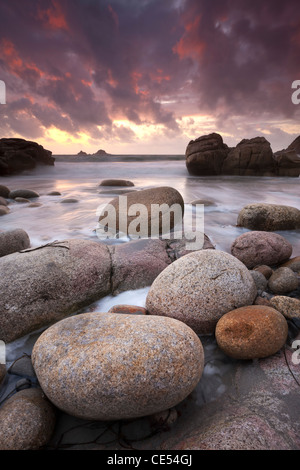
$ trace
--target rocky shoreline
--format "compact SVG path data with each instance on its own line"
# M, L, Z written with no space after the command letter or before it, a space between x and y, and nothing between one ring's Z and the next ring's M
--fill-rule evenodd
M255 204L241 209L236 224L248 229L245 233L233 240L230 253L217 250L205 234L203 249L191 252L185 250L185 240L140 239L114 245L79 239L61 240L31 249L29 235L22 229L0 232L1 297L0 302L0 338L8 344L41 329L30 356L22 356L7 370L2 364L0 381L4 389L10 376L19 376L20 380L10 395L2 399L0 411L0 450L50 449L57 447L58 426L65 416L71 416L80 427L87 421L98 432L104 425L103 440L96 438L78 444L74 441L68 447L74 449L123 449L126 441L127 448L146 449L233 449L297 450L300 446L298 401L300 377L299 368L294 359L298 356L293 344L300 336L300 256L282 234L282 230L298 230L299 209L286 206ZM227 391L211 402L199 407L194 397L209 366L211 346L230 367L230 383ZM99 298L149 286L144 308L132 305L116 306L108 312L93 311L92 305ZM154 188L146 193L136 190L136 199L145 203L183 201L174 188ZM120 424L128 430L122 434L122 445L111 430ZM139 426L150 431L136 436ZM4 199L10 194L1 189ZM90 305L92 310L83 312Z

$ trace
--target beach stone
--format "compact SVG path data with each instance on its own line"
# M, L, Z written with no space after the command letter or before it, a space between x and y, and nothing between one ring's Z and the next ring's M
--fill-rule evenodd
M134 186L134 183L130 181L121 179L105 179L104 181L103 179L99 185L100 186L123 186L130 187Z
M0 196L0 206L7 206L8 204L7 200L4 198Z
M273 269L270 267L265 265L261 265L253 268L254 271L257 271L263 274L267 280L269 279L273 272Z
M77 199L73 198L67 198L60 201L62 203L75 203L79 202Z
M49 328L37 339L32 352L33 365L42 389L55 406L71 415L88 420L111 420L130 419L153 414L175 406L187 397L196 386L202 375L204 364L204 354L201 341L191 329L181 322L168 318L93 312L81 314L62 320Z
M259 271L251 270L250 272L253 278L256 285L258 291L265 291L266 287L267 289L268 282L264 275L260 272Z
M1 423L0 432L0 450L37 450L48 443L53 433L56 419L55 410L42 391L38 388L30 388L19 391L10 398L6 400L4 404L0 409L0 419Z
M250 273L243 263L231 255L223 251L207 249L191 253L180 258L165 269L155 280L151 286L146 301L146 307L150 315L158 315L172 317L184 322L200 335L212 334L219 319L223 314L236 308L253 303L257 295L257 289Z
M231 247L231 254L241 261L250 269L251 269L258 265L265 264L270 266L279 264L287 259L291 256L293 248L291 244L283 237L280 234L261 231L250 231L252 232L247 232L237 237Z
M121 231L123 233L130 236L139 236L146 238L160 234L165 233L165 224L169 231L173 228L175 223L182 222L184 210L184 202L180 193L175 189L171 187L157 187L148 189L126 193L122 196L116 197L103 207L99 219L99 225L107 225L107 211L112 214L112 209L116 214L115 227L117 232ZM140 213L133 209L133 215L129 215L129 207L139 204L143 209ZM173 212L169 209L174 205L178 208L179 220L175 220ZM154 207L161 208L162 214L154 213ZM119 222L122 214L124 218L124 228ZM170 220L168 224L163 222ZM153 227L156 221L157 227Z
M223 352L232 358L246 360L271 356L281 349L286 341L288 333L288 326L287 322L281 313L271 307L252 305L236 309L223 315L217 323L215 333L217 344Z
M132 305L116 305L112 307L111 307L108 312L111 313L122 313L126 314L143 315L147 315L147 310L143 307L136 306Z
M16 189L18 190L14 190L10 191L9 196L10 199L23 198L27 199L39 197L39 194L36 192L32 190L26 189Z
M26 231L22 229L15 229L6 231L0 233L0 257L1 257L17 252L21 251L30 247L30 239Z
M203 204L205 206L214 206L217 204L214 201L205 199L197 199L190 202L191 205L195 205L199 204L199 205Z
M111 259L109 251L106 245L92 241L71 239L63 241L55 242L19 253L14 253L0 258L0 268L1 272L0 283L0 338L6 342L10 342L42 327L46 326L67 316L110 293L111 289Z
M3 185L0 185L0 196L4 198L9 198L10 189L7 187Z
M221 174L223 162L228 154L229 150L228 146L224 144L222 136L216 133L211 133L211 134L202 136L194 140L190 141L186 149L185 156L186 154L186 166L189 174L199 176L205 176Z
M254 203L245 206L238 215L237 222L237 226L248 228L249 230L266 231L293 230L300 228L300 210L294 207L282 205L262 203Z
M298 257L295 257L282 264L281 267L287 267L291 269L295 272L300 273L300 256L296 256Z
M22 197L17 197L13 199L15 200L15 201L19 203L30 203L30 200Z
M129 290L137 289L150 286L154 280L171 262L167 252L167 242L162 240L148 239L143 239L139 240L134 240L123 244L108 246L112 261L111 288L113 293L116 294Z
M9 214L10 213L10 209L5 205L0 205L0 216Z
M59 196L62 194L58 191L52 191L46 194L49 196Z
M270 301L271 306L277 310L288 319L296 318L300 318L300 300L286 296L274 296Z
M274 271L268 282L268 286L271 291L275 294L284 294L289 293L297 289L299 284L298 278L296 273L287 267L282 267Z
M34 202L36 203L31 203L27 206L30 208L40 207L43 205L40 203Z

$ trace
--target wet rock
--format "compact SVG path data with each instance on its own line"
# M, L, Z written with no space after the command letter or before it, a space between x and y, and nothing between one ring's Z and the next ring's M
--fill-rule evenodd
M230 254L217 250L208 249L190 253L175 261L158 276L151 286L146 301L146 307L150 315L156 315L172 317L184 322L192 328L198 334L209 334L213 333L217 322L223 314L235 308L252 304L257 296L257 291L254 280L245 265Z
M112 273L111 277L112 291L116 294L125 291L150 286L154 280L171 262L166 250L167 245L166 241L150 239L143 239L141 240L136 240L126 243L109 247L112 261Z
M10 190L9 197L10 199L23 198L28 199L35 198L39 197L39 194L36 192L32 190L26 189L19 189L11 191Z
M120 232L130 236L146 238L168 233L172 229L176 223L181 223L184 211L184 202L180 193L175 189L171 187L157 187L149 189L126 193L122 196L116 197L103 207L99 219L99 228L108 224L113 233ZM171 208L176 205L178 216L176 219ZM112 212L116 214L108 220L107 212L110 216ZM161 208L161 213L157 210Z
M106 179L100 182L99 186L123 186L130 187L134 186L134 183L130 181L121 179Z
M7 200L4 198L0 196L0 206L7 206L8 204Z
M221 135L213 133L208 135L202 136L194 140L190 141L186 149L186 166L190 175L204 176L215 175L221 174L223 162L228 154L229 150L228 146L224 144Z
M16 229L12 230L5 231L0 233L0 257L1 257L17 252L21 251L30 247L30 240L28 234L22 229Z
M85 313L62 320L46 330L35 343L32 354L32 361L40 384L48 398L59 408L71 415L90 420L118 420L150 415L173 407L190 394L197 384L202 374L204 362L203 348L201 342L195 333L183 323L173 319L149 316L100 313Z
M147 310L143 307L136 306L132 305L116 305L112 307L111 307L108 312L111 313L122 313L126 314L143 315L147 315Z
M61 199L60 203L67 203L65 204L72 203L78 203L79 201L75 198L67 198L62 200Z
M104 244L83 240L67 240L56 242L20 253L14 253L0 258L0 269L2 274L0 280L0 290L2 294L0 298L0 336L5 342L9 342L44 326L51 324L110 293L111 289L110 277L111 273L111 258L108 248Z
M0 409L0 418L1 422L0 433L0 450L35 450L39 449L48 443L53 433L56 418L54 409L41 390L37 388L30 388L18 392L6 401Z
M15 200L15 201L19 203L30 203L30 200L23 197L17 197L13 199Z
M42 205L41 203L34 202L36 203L31 203L27 206L30 208L34 208L43 206Z
M296 318L300 318L300 300L286 296L274 296L270 301L271 306L277 310L288 319Z
M286 294L291 292L297 289L299 284L297 274L288 267L282 267L275 270L268 282L268 286L271 291L275 294Z
M294 207L274 204L258 203L254 203L245 206L240 212L237 219L237 226L248 228L249 230L266 231L293 230L300 228L300 210Z
M43 148L43 147L35 142L27 141L23 139L15 138L2 138L0 141L0 175L8 175L21 172L25 170L32 169L39 165L54 165L55 160L52 156L52 152Z
M214 201L205 199L196 199L198 200L194 200L190 202L191 205L195 205L199 204L199 205L203 204L205 206L214 206L217 204Z
M62 194L58 191L52 191L46 194L49 196L59 196Z
M239 308L227 313L221 317L216 326L215 334L218 345L223 352L232 358L246 360L271 356L281 349L286 341L288 333L288 325L283 315L271 307L253 305L245 307Z
M277 170L277 175L280 176L299 177L300 171L300 158L294 150L290 149L291 150L285 149L287 150L282 150L274 153L274 157L276 162Z
M264 265L260 265L253 268L253 270L257 271L263 274L266 279L268 280L272 274L273 273L273 269L269 266Z
M9 198L10 189L7 187L3 185L0 185L0 196L4 198Z
M10 213L10 209L5 205L4 207L4 205L0 205L0 216L9 214Z
M293 249L291 244L283 237L280 234L261 231L251 231L243 234L236 238L231 247L231 254L241 261L250 269L258 265L265 264L270 266L279 264L290 257Z

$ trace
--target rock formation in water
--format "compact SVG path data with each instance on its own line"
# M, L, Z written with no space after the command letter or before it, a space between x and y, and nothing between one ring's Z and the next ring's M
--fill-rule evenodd
M228 147L223 141L222 136L216 133L202 136L189 142L186 151L186 164L188 171L191 175L202 176L225 175L254 176L285 176L298 177L300 173L300 158L298 154L300 151L300 136L286 149L273 153L270 143L263 137L257 137L250 139L243 139L236 147L232 148Z
M34 168L38 165L54 165L55 158L52 156L52 152L43 148L42 146L37 143L17 138L2 138L0 141L0 175L2 176L20 172Z

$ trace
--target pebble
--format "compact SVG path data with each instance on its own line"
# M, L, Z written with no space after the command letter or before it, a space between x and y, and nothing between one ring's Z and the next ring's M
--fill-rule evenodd
M275 294L286 294L291 292L297 289L299 284L297 274L288 267L282 267L275 270L268 282L268 286L271 291Z

